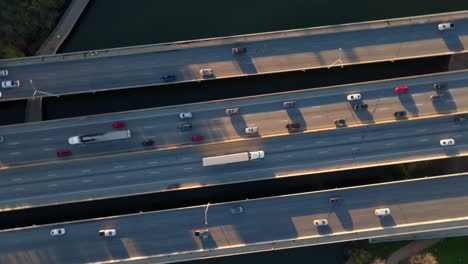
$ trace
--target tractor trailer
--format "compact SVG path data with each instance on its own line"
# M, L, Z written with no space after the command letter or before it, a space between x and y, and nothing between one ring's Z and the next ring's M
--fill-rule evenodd
M264 151L256 151L252 152L245 152L232 154L216 156L203 158L202 161L204 167L209 166L219 165L233 163L242 162L257 159L264 158Z
M131 137L131 133L130 130L123 130L119 131L113 131L105 133L101 133L87 134L79 136L75 136L71 137L68 139L68 143L72 145L79 144L95 143L98 142L109 141L122 139L126 139Z

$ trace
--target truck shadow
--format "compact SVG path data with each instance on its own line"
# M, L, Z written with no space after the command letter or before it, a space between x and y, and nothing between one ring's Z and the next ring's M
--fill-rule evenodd
M441 100L439 101L432 101L433 106L437 113L450 113L455 112L457 111L457 107L450 92L447 90L442 90L437 93L440 97L441 95Z
M458 35L453 31L449 31L445 32L441 32L442 34L442 38L445 44L449 50L454 51L460 51L464 50L464 48L463 44L460 40Z
M299 108L297 106L295 107L285 108L286 111L289 118L290 118L291 122L296 122L300 123L300 127L299 129L289 130L287 128L285 127L287 123L285 123L283 129L285 129L289 131L287 132L300 132L307 129L308 126Z
M419 111L412 96L408 94L404 94L399 96L398 97L398 98L401 104L406 110L406 111L410 113L414 116L418 116L419 112Z

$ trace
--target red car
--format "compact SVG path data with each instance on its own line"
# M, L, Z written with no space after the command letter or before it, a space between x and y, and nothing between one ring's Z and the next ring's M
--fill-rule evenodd
M71 150L60 150L56 152L56 156L58 157L62 157L69 156L72 154Z
M403 93L407 93L408 92L408 88L410 87L407 86L400 86L396 87L394 91L395 91L395 93L399 94Z
M126 126L126 123L123 121L114 121L116 122L112 122L112 128L121 128Z
M201 141L205 138L204 137L203 135L196 135L194 136L190 136L190 140L193 142L197 141Z

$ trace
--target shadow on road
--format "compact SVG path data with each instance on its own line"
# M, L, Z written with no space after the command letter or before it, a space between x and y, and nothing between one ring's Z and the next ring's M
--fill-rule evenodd
M336 206L334 211L341 224L343 228L343 229L348 231L353 230L353 222L350 214L348 209L344 206L338 206L337 208Z
M446 45L449 50L454 51L460 51L464 50L464 47L460 40L458 35L454 32L453 31L449 32L440 32L443 33L442 38Z
M251 56L244 54L237 54L239 55L234 55L234 59L237 64L242 72L242 73L247 74L256 74L257 72L257 70Z
M303 116L298 107L292 107L288 108L285 108L289 118L290 118L291 122L296 122L300 123L300 128L296 130L289 130L289 132L299 132L307 129L307 124ZM286 130L288 129L285 127L287 123L284 123L283 129L287 129Z
M419 112L419 111L412 96L409 94L401 94L403 95L399 95L398 98L399 99L402 106L410 113L414 116L418 116Z
M392 215L388 215L383 217L379 217L380 219L380 223L382 227L392 227L396 225L396 224Z
M457 111L457 107L449 90L441 90L443 91L439 91L437 95L440 96L440 100L436 101L432 99L432 103L436 112L441 113L450 113L455 112Z

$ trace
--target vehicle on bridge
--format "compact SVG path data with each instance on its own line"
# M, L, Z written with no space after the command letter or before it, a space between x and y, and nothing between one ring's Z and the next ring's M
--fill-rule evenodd
M440 145L443 146L450 146L455 145L455 140L453 138L449 138L447 139L441 139L440 141Z
M8 81L3 81L1 84L2 88L11 88L20 86L20 81L18 80L6 80Z
M239 114L239 108L229 108L225 110L226 115L232 115Z
M313 222L314 226L327 226L328 224L328 220L326 219L321 219L317 220L314 220Z
M160 79L165 82L169 82L177 80L176 79L176 75L174 74L165 74L163 75L162 75Z
M391 214L391 212L389 208L382 208L380 209L376 209L375 211L375 215L379 217L383 217Z
M299 129L301 126L299 122L292 122L285 125L285 126L287 129L292 131L295 130Z
M447 82L436 82L435 84L434 82L433 88L437 91L447 87L448 86Z
M116 230L114 229L107 229L105 230L99 230L98 233L101 237L102 236L107 237L116 236Z
M65 150L62 150L56 151L56 156L59 157L63 157L70 156L72 154L71 150L67 150L69 149Z
M362 104L362 103L360 104L354 104L353 107L354 110L364 110L368 108L368 105L366 104Z
M200 74L205 77L207 76L211 76L213 75L213 71L210 67L209 69L202 69L200 70Z
M0 77L3 77L8 76L8 70L0 70Z
M235 47L237 48L232 48L232 54L242 54L246 52L247 50L247 48L243 47Z
M405 111L396 111L398 112L394 112L394 117L397 119L402 119L406 117L407 112Z
M347 100L350 101L360 100L361 98L361 94L357 93L355 94L351 94L347 95Z
M397 94L407 93L409 88L408 86L399 86L395 88L394 91Z
M65 233L65 228L60 228L56 229L52 229L50 232L50 235L53 236L64 235Z
M338 127L342 127L346 126L346 122L345 119L338 119L334 121L334 122L337 128Z
M258 127L248 127L245 129L245 133L250 134L254 134L258 133Z
M453 29L455 27L454 23L440 23L442 24L438 24L438 30L441 31Z
M264 151L255 151L253 152L246 152L231 154L218 156L210 157L203 158L202 161L204 167L209 166L219 165L233 163L242 162L251 160L264 158Z
M86 135L76 136L71 137L68 139L68 143L72 145L81 144L93 143L107 141L117 140L122 139L126 139L131 137L131 133L130 130L122 130L120 131L113 131L105 133L85 134Z
M286 108L295 107L296 105L296 101L287 101L283 103L283 107Z
M123 121L114 121L116 122L112 122L111 126L113 127L111 128L122 128L126 126L126 123Z

